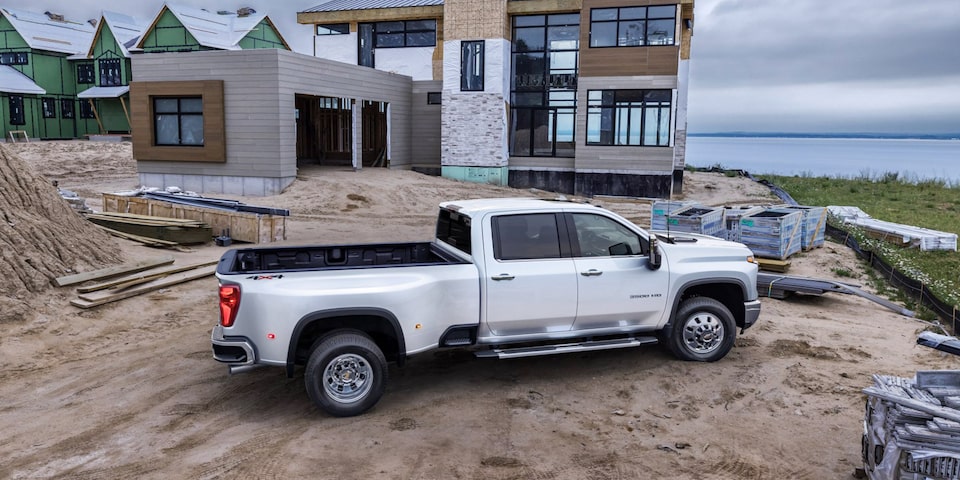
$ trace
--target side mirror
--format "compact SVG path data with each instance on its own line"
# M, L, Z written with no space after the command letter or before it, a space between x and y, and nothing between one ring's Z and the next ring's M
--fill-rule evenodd
M662 259L659 249L658 240L656 236L651 232L649 242L648 262L647 267L652 270L657 270L661 267L661 263Z

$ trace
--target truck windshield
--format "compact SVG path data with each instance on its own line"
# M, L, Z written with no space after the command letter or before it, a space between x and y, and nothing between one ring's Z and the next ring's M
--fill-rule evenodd
M471 254L470 218L449 210L441 209L438 217L436 235L438 240L462 251L467 254Z

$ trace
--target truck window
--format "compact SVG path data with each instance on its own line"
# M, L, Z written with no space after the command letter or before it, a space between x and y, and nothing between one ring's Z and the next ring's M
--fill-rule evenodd
M470 218L449 210L441 209L437 223L436 237L439 241L443 242L468 254L471 254L471 243Z
M561 258L561 253L556 214L522 214L497 216L492 219L495 259L502 260Z
M625 226L607 217L593 214L572 214L573 225L576 231L576 237L579 244L579 256L587 257L596 256L612 256L639 255L643 253L641 238Z

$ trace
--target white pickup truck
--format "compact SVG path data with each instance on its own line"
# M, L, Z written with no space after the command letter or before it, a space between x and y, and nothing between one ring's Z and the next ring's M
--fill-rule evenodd
M261 366L282 366L292 378L296 365L305 365L306 392L315 404L333 416L358 415L377 403L386 389L388 361L402 365L408 356L440 348L469 347L480 357L506 358L631 347L661 342L679 359L711 362L723 358L733 346L737 328L746 329L755 323L760 311L756 285L758 267L746 246L703 235L653 235L605 208L581 203L533 199L486 199L441 203L434 242L234 249L224 254L218 266L220 318L212 333L213 356L235 373Z

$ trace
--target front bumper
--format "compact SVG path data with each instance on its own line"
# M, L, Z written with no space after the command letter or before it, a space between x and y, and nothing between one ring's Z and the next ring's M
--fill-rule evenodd
M211 334L211 339L213 350L213 358L218 361L232 366L251 365L255 363L256 359L256 351L254 345L246 337L225 337L223 334L223 326L217 325L213 330Z
M744 309L745 313L743 326L741 332L752 326L757 320L760 314L761 305L759 299L752 301L744 302Z

